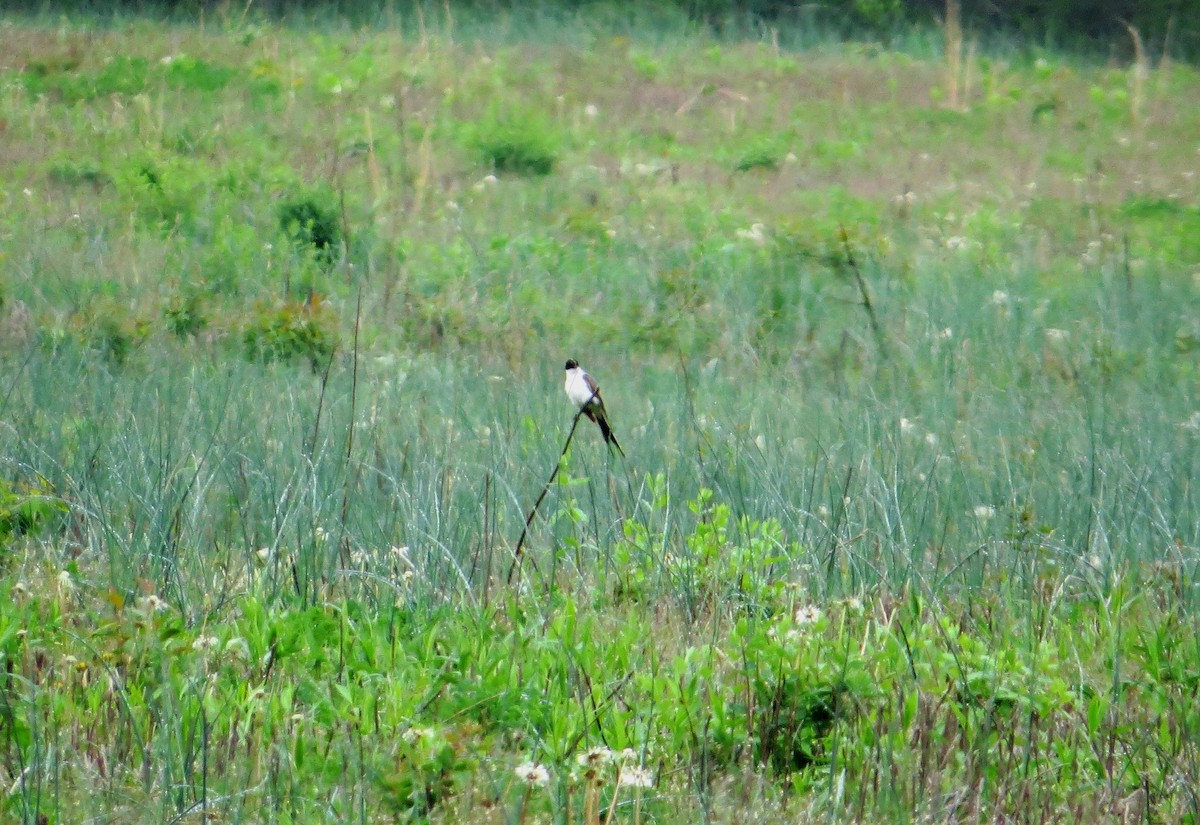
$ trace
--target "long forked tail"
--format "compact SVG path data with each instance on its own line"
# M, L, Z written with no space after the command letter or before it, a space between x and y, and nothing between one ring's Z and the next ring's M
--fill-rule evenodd
M605 417L598 414L595 419L601 430L603 436L606 442L616 448L617 452L624 458L625 454L614 435Z

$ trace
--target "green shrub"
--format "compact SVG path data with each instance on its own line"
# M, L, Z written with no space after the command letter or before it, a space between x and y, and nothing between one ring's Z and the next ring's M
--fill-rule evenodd
M323 197L315 193L283 203L279 209L279 221L281 229L299 247L310 246L315 250L319 259L326 264L332 263L342 242L342 232L340 224L340 210L332 201L331 196Z
M292 361L306 358L315 372L324 368L337 345L332 316L324 311L318 301L301 302L291 302L260 312L249 321L243 334L243 342L247 359L267 363Z
M13 538L35 533L55 515L67 511L67 504L53 492L53 488L47 480L39 477L36 483L22 483L0 480L0 541L7 545Z
M177 337L182 339L195 335L207 326L208 319L204 312L203 301L203 296L195 291L187 294L179 295L172 299L164 310L164 315L169 330Z
M505 116L493 115L478 124L470 132L470 143L480 158L481 162L497 172L528 176L543 176L551 173L557 161L559 142L554 133L552 127L538 116L531 114L510 114Z

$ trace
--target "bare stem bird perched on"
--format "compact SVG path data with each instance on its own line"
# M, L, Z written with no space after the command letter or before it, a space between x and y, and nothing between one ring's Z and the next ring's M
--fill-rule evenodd
M606 442L616 449L624 459L624 453L612 432L598 386L594 379L580 367L577 361L571 359L566 362L564 388L569 398L587 417L598 425Z

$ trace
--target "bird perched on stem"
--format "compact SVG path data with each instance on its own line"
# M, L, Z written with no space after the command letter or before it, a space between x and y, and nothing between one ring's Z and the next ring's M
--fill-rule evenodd
M598 386L594 379L580 367L577 361L571 359L566 361L564 388L569 398L587 417L598 425L607 444L611 444L624 459L624 453L612 432Z

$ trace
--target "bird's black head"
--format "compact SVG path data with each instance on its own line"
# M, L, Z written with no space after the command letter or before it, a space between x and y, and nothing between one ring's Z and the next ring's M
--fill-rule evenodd
M571 370L579 367L578 362L573 359L566 360L565 370Z

